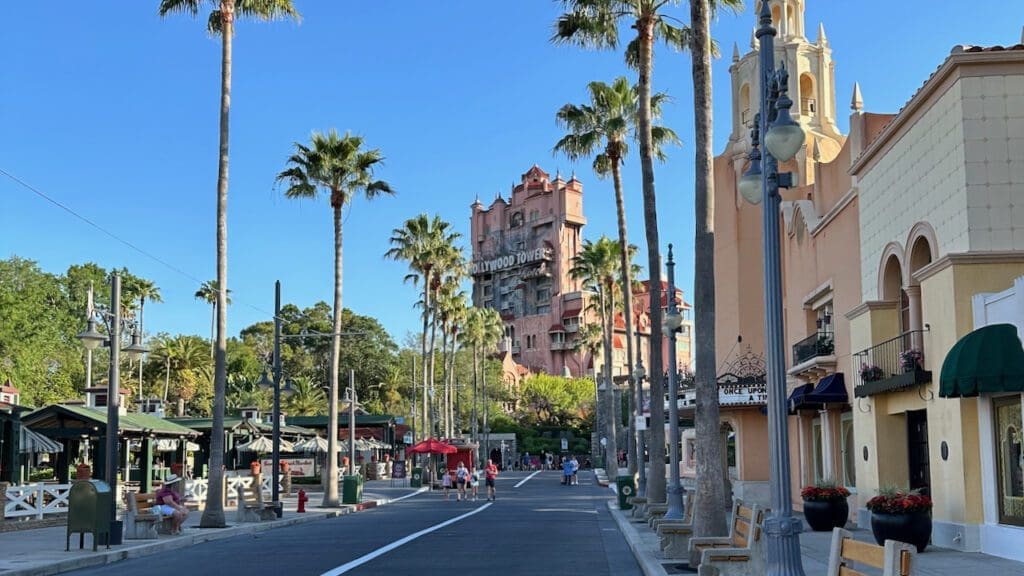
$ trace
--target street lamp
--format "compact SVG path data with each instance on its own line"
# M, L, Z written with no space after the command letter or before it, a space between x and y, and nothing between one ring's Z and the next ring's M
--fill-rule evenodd
M637 426L636 426L638 462L638 479L637 498L646 498L646 440L644 432L646 425L640 426L644 418L644 403L643 382L646 377L646 372L642 362L642 355L640 351L641 336L639 326L637 322L636 335L636 365L633 373L633 377L636 384Z
M662 324L663 332L668 335L668 373L669 395L670 480L667 492L667 502L668 508L665 514L666 519L683 520L684 514L679 466L680 457L679 450L678 379L676 353L676 335L682 324L682 317L678 310L675 297L674 272L675 265L673 257L672 244L669 243L667 265L667 311Z
M280 407L282 368L281 359L281 286L280 281L275 281L275 288L274 331L273 352L273 380L268 379L265 369L258 386L273 389L272 428L272 462L271 483L272 499L277 517L282 517L283 512L279 497L280 449Z
M118 447L120 388L119 384L120 370L121 334L124 329L132 333L131 344L123 349L130 358L135 359L149 351L143 344L133 319L121 317L121 279L119 274L115 273L111 276L111 289L110 310L104 310L93 306L90 296L86 330L77 335L83 345L90 353L87 379L91 379L91 352L103 344L110 348L110 356L107 395L107 423L106 430L104 478L114 496L110 512L111 528L109 539L110 544L122 544L122 524L116 520ZM105 323L110 338L105 337L97 331L97 319Z
M791 500L788 494L790 487L790 470L785 387L781 282L779 213L781 199L778 189L793 187L792 173L778 173L778 162L791 160L803 145L805 136L802 129L790 118L789 109L793 103L788 97L788 74L783 66L776 72L774 68L774 29L769 5L766 1L761 4L758 27L761 101L752 134L751 166L739 183L741 195L753 204L763 200L763 225L766 377L768 394L771 512L765 523L769 575L804 576L798 535L803 527L800 520L793 517ZM758 138L763 132L766 151L763 156L758 148Z

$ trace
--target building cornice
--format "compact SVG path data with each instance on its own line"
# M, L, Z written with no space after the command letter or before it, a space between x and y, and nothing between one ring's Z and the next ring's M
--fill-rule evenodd
M803 308L808 310L813 309L814 302L824 295L833 291L833 280L830 278L807 294L802 302Z
M864 301L843 315L849 320L852 320L868 312L883 310L889 310L897 308L899 302L893 301Z
M1024 264L1024 251L987 251L983 252L969 252L948 254L922 268L912 275L916 282L920 283L953 266L966 265L995 264Z
M833 220L857 197L858 191L858 187L852 187L838 200L834 206L821 217L812 229L809 229L809 233L812 237L817 235L821 231Z
M951 54L928 79L853 163L849 174L856 175L869 171L877 162L915 123L921 116L929 110L936 99L947 91L954 83L962 78L995 74L1021 74L1020 64L1024 64L1024 51L1014 50L1001 51L964 52Z

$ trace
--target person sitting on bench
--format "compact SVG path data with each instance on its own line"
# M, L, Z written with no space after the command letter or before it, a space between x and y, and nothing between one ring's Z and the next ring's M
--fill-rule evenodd
M167 476L161 488L156 493L156 504L154 508L159 507L161 514L172 517L173 523L171 534L181 534L181 527L188 515L189 511L182 503L182 498L179 493L175 491L176 484L182 479L173 473Z

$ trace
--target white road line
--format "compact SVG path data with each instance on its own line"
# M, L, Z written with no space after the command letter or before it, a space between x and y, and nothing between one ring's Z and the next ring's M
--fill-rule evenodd
M388 500L387 503L392 503L400 501L417 495L427 491L430 488L426 487L421 487L420 489L412 493L393 499Z
M341 575L399 547L420 537L474 515L490 507L493 503L487 503L476 509L459 516L407 536L340 566L323 573L321 576L337 576Z
M522 480L514 486L514 488L518 488L524 484L538 474L539 474L540 470L534 472Z

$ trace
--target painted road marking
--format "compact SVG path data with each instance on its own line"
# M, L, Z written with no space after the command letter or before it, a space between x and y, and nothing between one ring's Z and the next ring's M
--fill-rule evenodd
M376 558L420 537L457 522L476 514L490 507L493 503L488 503L476 509L428 528L419 531L378 549L338 567L323 573L321 576L338 576L346 573Z
M430 488L426 487L421 487L420 489L414 492L394 499L388 500L389 503L394 503L417 495L427 491Z
M540 473L540 470L534 472L522 480L514 486L514 488L518 488L524 484L535 476Z

